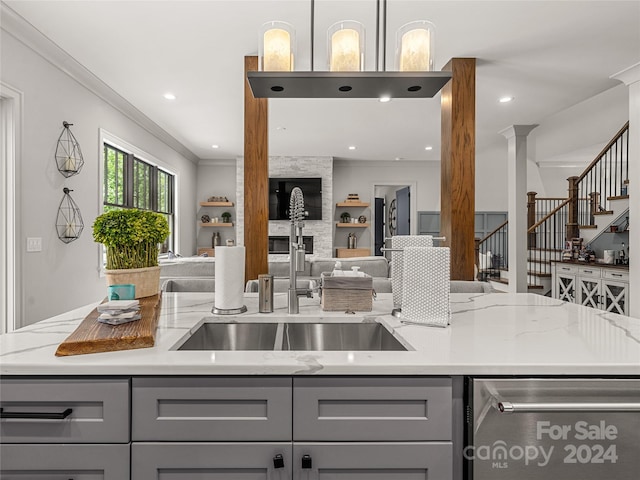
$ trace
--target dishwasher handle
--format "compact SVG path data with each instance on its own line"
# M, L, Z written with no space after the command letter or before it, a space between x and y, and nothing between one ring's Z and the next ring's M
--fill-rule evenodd
M501 401L494 404L495 409L504 414L543 412L640 412L640 403L614 403L610 402L598 403L579 403L575 402L563 403L518 403Z

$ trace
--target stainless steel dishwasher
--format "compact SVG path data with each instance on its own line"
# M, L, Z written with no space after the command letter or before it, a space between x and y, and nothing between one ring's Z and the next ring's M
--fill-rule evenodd
M470 480L543 480L638 480L640 473L640 379L591 379L555 378L525 379L519 378L468 378L466 382L466 439L463 454L465 461L465 479Z

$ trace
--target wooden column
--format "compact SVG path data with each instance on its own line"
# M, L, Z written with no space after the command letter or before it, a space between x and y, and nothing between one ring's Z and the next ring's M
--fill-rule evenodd
M452 58L441 70L452 72L452 78L441 91L441 222L440 233L447 238L441 245L449 246L451 250L451 280L473 280L474 273L475 237L475 78L476 58Z
M246 76L248 71L258 71L258 56L245 56L244 97L244 243L246 249L245 280L257 279L259 274L268 273L268 99L255 99Z

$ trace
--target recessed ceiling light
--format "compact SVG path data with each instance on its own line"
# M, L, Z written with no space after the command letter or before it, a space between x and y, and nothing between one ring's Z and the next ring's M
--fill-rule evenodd
M356 146L352 146L354 145L350 146L347 148L350 150L356 150Z
M514 97L508 96L503 96L505 97L501 97L499 100L500 103L506 103L510 102L514 100Z
M175 100L176 98L176 96L172 93L168 92L163 95L165 99L170 100Z
M287 130L287 127L282 126L278 126L277 125L276 130L278 130L282 131Z
M426 151L430 151L434 148L431 146L426 146L425 149Z
M219 148L219 145L215 144L210 146L212 147L210 148L217 149Z
M391 97L387 95L382 95L384 96L379 97L379 102L384 103L391 101Z
M403 157L395 157L395 160L398 161L403 160Z

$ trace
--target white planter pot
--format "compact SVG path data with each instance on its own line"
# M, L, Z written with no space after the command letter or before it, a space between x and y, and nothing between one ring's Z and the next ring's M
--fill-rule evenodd
M143 268L131 269L106 270L107 286L113 285L130 284L135 284L135 299L159 294L160 288L160 266Z

